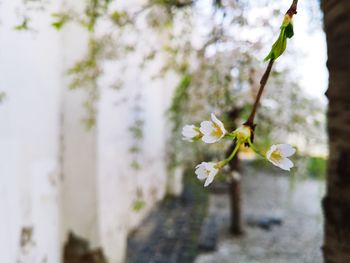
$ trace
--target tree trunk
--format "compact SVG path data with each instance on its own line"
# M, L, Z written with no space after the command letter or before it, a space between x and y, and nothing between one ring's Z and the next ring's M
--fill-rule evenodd
M324 23L328 47L328 60L327 64L329 71L329 88L327 92L327 96L329 100L328 122L329 144L329 156L327 182L327 191L326 196L323 201L323 207L325 219L325 233L323 251L325 263L346 263L350 262L350 0L322 0L321 3L324 14Z
M230 231L233 235L237 235L238 236L243 234L242 218L242 214L241 207L242 209L241 196L241 182L240 178L237 178L237 172L232 172L232 179L230 185L230 204L231 208L230 213Z
M230 209L230 230L231 234L235 235L239 235L243 234L242 213L241 190L240 170L241 170L240 163L238 156L236 155L233 159L229 164L230 172L230 183L229 187ZM227 113L230 124L226 125L229 130L235 130L235 123L242 109L233 107L231 111ZM235 147L235 143L232 143L226 153L226 156L229 156Z

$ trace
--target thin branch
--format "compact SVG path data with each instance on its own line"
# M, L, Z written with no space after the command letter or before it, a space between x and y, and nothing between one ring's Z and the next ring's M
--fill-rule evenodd
M293 2L290 8L289 9L286 13L287 14L288 14L292 19L293 15L297 14L297 8L298 0L293 0Z
M274 62L275 61L271 59L260 81L260 87L252 110L250 115L248 119L244 124L245 125L247 125L253 128L254 130L254 119L262 94L267 82Z
M247 120L244 124L245 125L250 126L254 131L255 126L254 121L255 115L257 111L263 91L269 78L272 68L274 61L275 60L271 59L260 81L260 87L255 101L251 112ZM293 15L297 14L297 8L298 0L293 0L293 1L291 6L285 14L289 15L292 19Z

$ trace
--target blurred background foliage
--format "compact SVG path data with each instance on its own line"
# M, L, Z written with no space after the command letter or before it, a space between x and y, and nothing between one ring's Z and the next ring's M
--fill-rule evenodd
M67 71L72 77L71 89L84 89L87 95L84 104L86 111L85 125L89 128L94 127L96 120L96 103L99 97L98 79L104 74L103 65L109 61L117 61L121 68L128 68L130 61L139 68L140 72L152 63L158 65L153 73L154 78L166 78L171 74L175 74L179 82L171 84L176 88L168 114L172 131L170 138L172 147L168 148L169 169L178 166L192 166L201 160L216 158L222 158L229 145L225 142L209 147L198 142L192 145L184 144L181 138L181 127L190 123L197 124L206 119L214 112L230 130L240 124L247 118L259 86L259 81L266 66L263 61L279 29L278 26L290 2L246 0L235 1L229 0L146 0L143 6L128 8L113 0L86 0L86 7L81 12L67 5L52 15L52 26L58 30L71 23L77 24L89 32L89 43L86 55ZM308 96L300 85L295 69L303 54L291 44L286 55L278 60L263 96L256 120L255 143L264 150L273 143L291 143L299 149L300 155L296 164L298 168L296 173L307 174L316 178L324 178L326 150L325 113L325 105L316 99ZM24 0L21 14L22 19L14 28L18 30L30 30L34 12L45 10L46 0ZM317 1L307 2L306 6L312 20L307 26L310 31L321 24ZM131 129L135 131L135 139L138 143L142 137L143 119L137 119ZM109 86L117 90L124 87L123 73ZM161 38L141 37L146 25L146 30L155 31ZM255 166L266 166L259 160L250 162ZM241 156L251 158L249 151ZM139 148L136 143L133 147L133 153Z

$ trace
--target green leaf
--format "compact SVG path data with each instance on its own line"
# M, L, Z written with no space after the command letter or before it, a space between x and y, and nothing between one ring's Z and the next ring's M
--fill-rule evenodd
M139 199L135 201L134 201L133 205L133 209L136 213L137 212L143 209L146 205L146 204L143 200Z
M280 29L280 33L278 38L273 45L271 50L269 54L265 57L264 61L273 60L275 60L284 53L285 50L287 45L287 38L292 38L294 34L293 25L291 19L288 15L285 15L283 22Z
M279 36L275 43L274 43L270 52L266 58L265 57L264 61L272 60L275 60L280 56L282 55L286 48L287 42L287 37L285 33L285 28L281 28L281 31Z
M51 25L57 30L59 30L63 27L64 23L64 21L56 21L58 22L53 22Z
M56 21L52 22L51 25L52 26L57 30L63 29L62 28L71 18L68 14L64 13L54 13L53 12L52 17L56 19Z
M293 25L294 24L290 23L286 26L285 33L287 37L288 38L292 38L294 35Z
M15 30L22 31L27 30L29 29L28 24L28 19L26 18L24 18L21 24L18 25L14 27Z
M177 131L181 125L182 115L178 113L184 112L183 111L188 101L189 96L188 91L192 81L192 76L188 74L187 74L182 77L182 78L177 86L175 90L175 93L173 97L171 105L168 110L168 113L170 118L174 124L173 129L173 131Z

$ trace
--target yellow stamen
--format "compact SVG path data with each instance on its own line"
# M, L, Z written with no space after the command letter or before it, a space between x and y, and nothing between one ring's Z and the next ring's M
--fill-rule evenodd
M215 128L212 132L211 135L217 138L220 138L221 137L223 133L221 129L218 125L214 123Z
M270 159L274 161L278 161L282 159L283 157L282 153L277 149L275 150L271 153Z
M250 127L246 125L243 125L241 126L235 130L236 137L239 142L241 143L245 143L251 136L251 129Z

